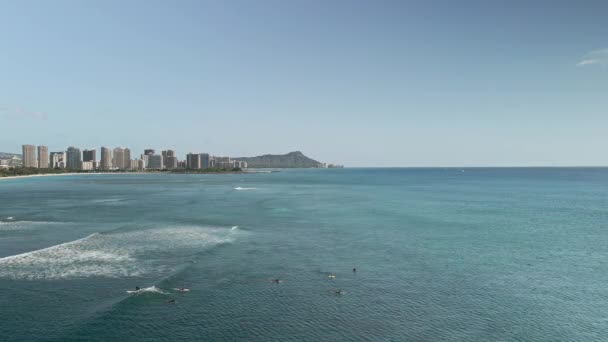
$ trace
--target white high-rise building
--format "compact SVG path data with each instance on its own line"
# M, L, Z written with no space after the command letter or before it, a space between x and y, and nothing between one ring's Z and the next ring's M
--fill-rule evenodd
M118 147L120 148L115 148L113 151L113 165L115 168L122 169L129 169L130 167L130 149L126 148L122 148Z
M218 156L214 157L215 161L215 167L225 169L231 169L235 167L234 165L235 165L234 161L229 157L216 157Z
M110 148L105 147L101 147L101 153L100 168L103 170L110 170L112 167L112 153L110 149Z
M137 159L132 159L134 160L130 160L130 165L129 169L132 170L138 170L139 162L139 160Z
M94 161L82 161L81 164L81 169L84 170L94 170L96 165L96 162Z
M36 146L32 145L22 145L22 155L23 167L32 167L36 168L38 167L38 163L36 153Z
M149 167L148 166L148 159L149 155L145 154L141 154L140 160L141 159L143 161L144 167L145 168Z
M38 164L38 168L49 168L49 156L48 147L46 146L38 146L37 149L38 154L38 158L37 162Z

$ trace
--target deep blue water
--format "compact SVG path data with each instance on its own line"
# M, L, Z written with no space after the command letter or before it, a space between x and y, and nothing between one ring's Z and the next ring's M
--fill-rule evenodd
M297 170L269 174L191 175L91 175L0 180L0 341L527 341L601 341L608 335L608 168L483 168L449 169L365 169ZM136 286L149 289L138 294L127 294ZM186 294L173 290L181 286L192 289Z

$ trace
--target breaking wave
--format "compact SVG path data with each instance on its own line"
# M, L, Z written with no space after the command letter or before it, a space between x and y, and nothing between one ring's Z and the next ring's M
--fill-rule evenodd
M94 277L111 277L140 276L155 273L159 275L170 271L186 257L199 253L211 246L232 242L238 230L229 228L196 227L177 227L157 228L123 232L115 231L108 233L96 233L81 239L26 253L0 258L0 277L5 278L31 280Z
M149 287L140 289L135 291L126 291L128 292L137 295L137 294L148 293L154 293L165 294L169 294L169 293L153 285Z
M20 221L16 220L12 217L8 217L5 221L0 221L0 231L5 230L13 230L32 229L47 225L66 224L61 222L37 221Z

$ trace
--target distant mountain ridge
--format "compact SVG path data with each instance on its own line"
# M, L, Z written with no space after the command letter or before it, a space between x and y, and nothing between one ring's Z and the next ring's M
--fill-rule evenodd
M13 157L14 156L21 158L21 154L9 153L4 152L0 152L0 159L9 159Z
M243 157L233 158L233 159L247 162L249 168L318 168L323 167L323 164L306 156L301 151L296 151L281 155L273 155L269 154L255 157Z

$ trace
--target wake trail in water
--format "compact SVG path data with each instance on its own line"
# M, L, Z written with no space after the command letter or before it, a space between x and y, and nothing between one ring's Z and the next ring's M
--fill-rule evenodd
M166 295L171 293L162 290L154 285L146 288L142 288L138 290L127 290L126 292L130 294L139 295L137 294L154 293L162 294Z

